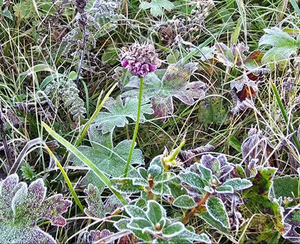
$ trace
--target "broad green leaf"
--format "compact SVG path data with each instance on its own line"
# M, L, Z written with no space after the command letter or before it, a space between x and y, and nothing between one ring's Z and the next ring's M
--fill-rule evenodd
M129 118L136 121L137 112L138 106L138 98L124 99L124 101L119 97L115 100L111 98L106 101L103 107L105 107L109 112L100 112L96 117L93 122L94 126L95 124L99 130L100 130L104 133L111 132L117 127L123 127L130 122L126 119ZM153 112L150 104L142 104L141 109L140 123L142 123L146 120L144 114L152 114Z
M275 193L276 198L283 197L288 197L295 198L299 197L299 191L298 187L299 183L299 179L297 177L285 176L286 177L275 178L274 181L273 185Z
M211 124L223 124L227 118L227 113L228 113L225 107L224 106L223 101L221 98L217 97L209 97L202 101L199 105L199 112L198 116L199 122L203 123L206 127L210 125Z
M211 217L220 223L223 227L228 228L230 227L229 219L227 214L226 209L223 202L218 198L214 197L210 197L206 202L206 205L207 211Z
M185 226L180 222L175 222L177 223L174 223L165 228L162 233L164 237L169 238L171 238L178 235L185 230Z
M69 201L63 199L61 194L54 195L46 199L46 188L42 179L38 179L30 184L27 188L27 183L21 182L20 183L17 174L12 174L0 182L0 243L56 243L52 236L51 236L42 230L37 226L37 222L41 219L48 219L52 225L59 226L65 226L66 221L61 214L66 212L72 203Z
M130 229L134 234L136 236L144 241L149 242L153 239L149 233L144 231L144 229L150 226L150 222L148 220L140 218L136 217L138 218L131 219L130 223L127 224L127 229Z
M176 236L170 239L169 242L170 243L191 243L196 242L207 243L211 243L209 236L205 234L197 234L190 230L188 230L192 228L188 228L191 226L188 226L188 227Z
M219 193L233 193L234 191L233 187L229 185L225 186L222 185L214 190L216 191L214 192Z
M160 222L161 219L166 217L166 210L159 204L155 201L151 200L147 202L149 203L148 204L146 213L147 215L149 220L155 225Z
M125 211L133 218L142 218L147 220L148 218L145 212L141 208L134 205L126 205L125 207ZM150 225L150 222L149 223Z
M174 8L174 4L171 2L167 0L153 0L150 2L145 2L145 1L140 4L139 8L144 9L149 9L150 7L150 13L155 17L156 17L160 16L164 14L164 10L162 9L167 9L165 10L170 11Z
M179 177L183 182L187 183L190 187L195 188L200 191L202 191L204 188L206 184L205 183L201 176L195 173L189 172L185 172L187 173L181 173L180 172Z
M252 186L252 184L250 180L237 178L232 178L234 179L230 179L226 181L226 182L221 185L224 186L230 186L234 189L232 190L238 191L246 189Z
M112 133L103 134L98 130L97 130L95 126L91 126L88 131L88 134L92 147L86 146L79 146L78 150L90 160L100 170L107 175L114 177L121 177L124 172L131 145L131 140L125 140L121 142L117 145L113 147L112 137ZM134 149L132 158L131 159L131 164L144 164L143 156L141 151L137 149ZM84 181L86 184L91 183L97 185L102 183L93 171L89 171L86 176ZM129 176L133 178L139 177L135 169L131 165L129 171ZM73 160L76 165L83 165L79 160L74 158Z
M135 183L134 180L135 179L123 178L113 178L111 179L112 187L115 189L119 192L127 194L138 193L142 191L143 189L142 184ZM144 186L147 186L147 183L144 179Z
M171 195L171 192L170 188L167 183L161 182L163 183L155 183L154 187L152 189L153 194L163 196L167 195Z
M182 195L175 199L173 203L172 204L177 207L185 209L190 209L196 206L196 204L192 197L188 195Z
M297 53L299 46L295 39L288 34L277 27L273 27L270 29L264 29L265 33L261 38L259 42L259 46L264 45L271 45L272 47L270 50L265 53L262 59L262 63L274 62L275 61L280 61L284 59L288 59L292 54Z
M227 234L231 234L230 233L227 229L227 228L224 227L223 224L222 224L218 221L213 218L208 212L203 212L205 213L200 213L202 214L198 216L201 218L210 225L214 228L215 228L223 233Z
M204 98L205 94L204 90L206 85L202 81L193 82L189 82L190 77L194 73L197 68L196 63L188 63L186 64L181 60L175 64L170 64L161 79L157 75L159 69L156 73L150 73L144 78L143 89L143 101L151 100L152 108L154 112L153 116L156 118L160 118L165 122L167 115L174 113L173 97L177 98L184 103L188 105L193 105L196 99ZM131 89L122 94L123 97L137 97L139 89L139 79L136 77L132 77L129 83L124 87L127 89Z

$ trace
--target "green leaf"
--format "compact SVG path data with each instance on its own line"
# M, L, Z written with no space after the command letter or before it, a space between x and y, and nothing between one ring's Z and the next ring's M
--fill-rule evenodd
M124 178L112 178L111 181L112 187L118 191L119 192L127 194L139 193L140 192L144 189L143 188L140 184L135 184L133 180L134 179ZM145 180L145 184L147 187L147 183Z
M224 186L230 186L234 189L232 190L238 191L246 189L252 186L252 185L251 181L246 179L234 178L235 179L230 179L226 181L226 182L221 185Z
M206 127L210 125L211 124L223 124L225 121L227 117L227 111L225 107L224 106L223 99L219 97L209 97L202 101L199 105L199 114L198 116L199 122L203 123Z
M115 45L111 45L109 46L108 46L102 55L101 60L104 63L109 63L111 65L115 65L117 63L118 57L118 48L115 47Z
M126 205L125 207L125 211L133 218L142 218L147 220L148 218L145 212L141 208L134 205Z
M149 9L150 7L150 13L155 17L157 17L163 15L164 13L163 9L167 9L165 10L170 11L173 9L174 5L173 3L167 0L153 0L150 2L142 2L139 7L141 9Z
M192 197L188 195L182 195L175 199L173 203L172 204L177 207L185 209L190 209L196 206L196 204Z
M178 235L185 230L185 226L180 222L175 222L177 223L174 223L165 228L164 228L162 233L164 237L169 238L171 238Z
M259 46L264 45L270 45L273 47L268 51L266 52L262 59L262 63L266 63L270 62L279 61L284 59L288 59L292 54L297 53L299 46L294 38L292 37L288 34L277 27L273 27L270 29L264 29L265 33L261 38L259 42Z
M275 193L276 198L283 197L288 197L295 198L299 197L299 188L298 190L299 179L296 177L284 176L286 177L275 178L274 181L273 185Z
M156 201L150 200L147 205L148 209L147 209L146 213L150 221L155 225L160 222L161 219L166 217L166 210L159 204Z
M202 81L193 82L189 82L190 77L194 73L197 68L197 64L192 62L186 64L181 60L175 64L169 65L161 80L157 75L159 71L158 69L156 73L150 73L144 78L143 87L143 101L151 100L152 108L154 111L153 117L157 118L161 118L164 122L168 114L173 114L174 111L173 98L174 97L178 99L184 103L188 105L193 105L196 99L204 98L205 94L204 89L206 85ZM137 97L138 92L139 88L139 79L136 77L131 77L130 82L124 88L130 89L122 94L122 97Z
M86 146L79 146L78 150L90 160L102 172L110 176L118 178L122 176L124 172L131 145L131 141L127 140L121 141L118 145L114 146L112 140L112 133L103 134L94 126L90 126L88 133L89 139L92 147ZM131 164L144 164L144 160L141 151L137 149L134 149L132 158L131 159ZM84 180L85 183L100 184L99 180L93 171L89 171L86 176ZM129 176L133 178L139 178L137 171L130 165ZM73 158L74 164L79 165L83 164L77 159Z
M223 227L228 228L230 227L229 219L228 217L224 203L218 198L214 197L210 197L206 202L206 205L207 211L211 217L220 223Z
M222 224L218 221L213 218L208 212L205 212L198 216L201 218L210 225L214 228L215 228L223 233L228 234L229 236L230 232L225 228L224 228L223 224Z
M110 98L105 102L104 106L109 112L99 112L95 119L94 118L93 124L97 126L103 133L111 132L117 127L123 127L130 122L128 122L127 117L133 119L135 122L137 118L138 100L137 98L125 99L124 101L119 97L115 100ZM144 114L152 114L153 112L150 104L142 104L141 109L140 123L143 123L146 119Z
M181 173L179 174L179 178L184 182L186 183L193 188L195 188L201 191L203 190L206 185L200 175L199 175L195 173L189 172L185 172L187 173Z

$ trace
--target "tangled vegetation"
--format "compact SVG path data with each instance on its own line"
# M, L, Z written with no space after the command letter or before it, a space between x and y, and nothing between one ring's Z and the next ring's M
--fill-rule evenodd
M300 3L293 0L227 0L223 1L203 0L73 0L40 0L0 1L0 243L232 243L300 243L300 91Z

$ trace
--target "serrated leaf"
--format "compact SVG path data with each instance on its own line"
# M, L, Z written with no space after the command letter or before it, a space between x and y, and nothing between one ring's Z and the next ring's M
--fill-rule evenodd
M102 131L97 130L95 126L90 126L88 134L92 147L86 146L81 146L77 149L88 158L92 162L104 173L108 175L116 178L121 176L124 174L125 168L131 145L131 140L126 140L122 141L117 145L113 147L112 137L111 133L102 134ZM91 183L97 185L102 183L93 171L89 171L86 176L84 182L85 184ZM139 149L134 149L133 154L131 160L131 164L144 164L142 153ZM138 174L134 168L130 165L129 172L129 176L133 178L138 178ZM74 158L73 160L76 165L81 165L82 163L78 159Z
M197 68L196 63L188 63L186 64L181 60L175 64L169 65L161 80L157 75L153 73L149 73L144 79L143 86L143 100L145 101L149 99L151 100L152 108L154 111L153 117L157 118L161 118L164 122L168 114L174 114L173 96L180 100L184 103L188 105L194 105L195 99L199 99L205 97L205 84L199 81L197 82L188 82L191 76ZM136 77L132 77L129 83L124 87L131 90L122 93L122 97L137 97L139 86L139 81Z
M146 214L147 214L149 220L155 225L160 222L161 219L166 217L166 210L159 204L155 201L152 200L148 201Z
M235 179L230 179L226 181L226 182L221 185L224 186L230 186L234 189L232 190L238 191L246 189L252 186L252 184L250 180L245 179L233 178Z
M65 225L66 221L61 214L65 213L72 203L67 200L63 200L61 194L54 195L46 199L45 200L46 192L46 188L42 179L38 179L30 184L28 188L26 183L20 182L17 175L13 174L0 182L0 243L41 243L41 241L49 243L56 243L54 239L48 234L41 230L36 224L39 219L49 219L52 225L61 226Z
M85 208L84 211L87 215L92 217L99 218L103 218L107 215L109 214L109 215L113 214L116 210L121 209L123 205L118 199L115 195L111 195L106 198L104 204L102 201L101 197L101 193L97 187L91 184L89 184L87 189L84 190L84 192L87 196L88 197L84 200L88 203L88 208Z
M188 195L182 195L175 199L173 203L172 204L177 207L185 209L190 209L196 206L196 204L192 197L191 197Z
M138 98L125 99L123 102L120 96L115 100L111 98L106 101L103 107L105 107L109 112L100 112L96 117L93 122L94 125L105 134L105 133L112 132L117 127L123 127L130 122L126 118L130 118L135 121L137 120ZM141 108L140 123L142 123L146 120L144 114L152 114L153 112L150 104L142 104Z
M173 3L167 0L153 0L150 2L142 2L139 7L139 8L144 9L149 9L150 7L150 13L155 17L156 17L160 16L164 14L163 8L167 10L167 11L171 11L173 9L174 5Z
M271 45L272 47L270 50L265 53L262 59L262 63L266 63L270 62L279 61L284 59L288 59L293 53L296 53L299 47L297 44L296 40L288 34L277 27L273 27L270 29L264 29L265 33L261 38L259 42L259 46L264 45Z
M229 219L228 217L224 203L218 198L214 197L210 197L206 202L206 207L207 211L211 217L220 223L223 227L228 228L230 227Z

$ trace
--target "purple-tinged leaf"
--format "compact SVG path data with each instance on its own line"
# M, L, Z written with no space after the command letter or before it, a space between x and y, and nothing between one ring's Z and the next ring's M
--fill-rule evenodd
M224 182L230 175L233 171L234 170L234 166L230 163L227 162L227 159L225 155L220 155L216 157L213 156L209 154L207 155L203 155L201 158L200 163L205 167L211 170L212 174L216 176L221 182Z
M19 181L18 175L14 174L9 176L4 180L0 182L0 231L0 243L55 243L54 239L48 234L36 226L38 219L49 219L52 225L63 226L66 224L66 220L60 215L65 213L72 203L67 200L63 200L61 194L58 194L45 199L46 195L46 188L42 179L39 179L33 182L27 187L26 183L20 182Z
M175 64L171 64L167 69L161 80L157 75L152 73L144 78L143 89L143 101L151 100L152 108L154 111L154 118L160 118L165 122L167 114L173 114L174 111L173 98L174 97L180 100L184 103L188 105L194 105L195 99L199 99L205 97L205 91L206 85L202 82L189 82L191 76L197 68L196 63L190 63L184 64L182 60L181 60ZM129 83L124 87L130 90L122 94L122 97L137 97L139 86L139 82L136 77L132 77Z
M89 216L99 218L103 218L107 215L110 215L117 211L123 207L123 205L114 194L106 198L105 202L103 203L101 198L101 194L99 190L95 185L89 184L87 189L84 190L84 192L87 196L86 201L88 205L88 208L85 208L84 212Z

